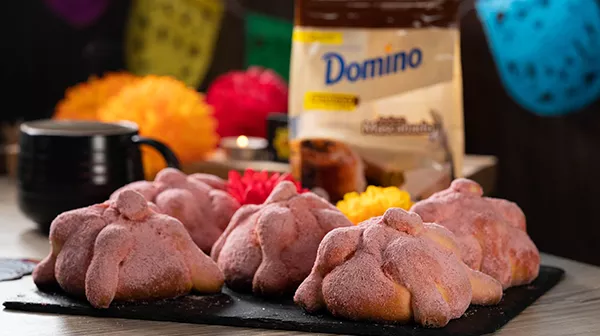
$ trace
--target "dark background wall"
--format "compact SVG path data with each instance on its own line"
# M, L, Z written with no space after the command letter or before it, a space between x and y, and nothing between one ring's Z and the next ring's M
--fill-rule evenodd
M1 31L3 43L0 68L5 88L2 93L4 100L8 101L11 108L3 110L0 115L1 120L30 119L50 116L57 101L63 96L65 88L84 80L91 74L120 69L124 67L122 53L122 38L128 10L129 1L114 1L102 18L98 23L87 29L74 29L50 12L41 0L8 1L0 12Z
M3 42L0 67L0 74L4 81L2 96L12 108L0 111L0 120L31 119L50 116L57 101L62 98L65 88L87 79L90 74L100 74L104 72L124 69L123 43L125 27L131 0L114 0L100 20L89 28L75 29L55 16L44 4L41 0L20 0L7 2L0 11L1 38ZM232 69L244 68L244 14L247 9L291 20L293 16L293 0L225 0L227 7L212 66L207 75L206 79L199 89L203 90L216 76ZM24 100L23 95L36 98Z
M463 19L461 27L466 149L468 153L496 155L499 159L497 191L498 196L515 201L523 208L528 220L528 231L539 248L543 251L595 264L600 266L600 220L597 216L600 202L600 181L598 177L600 170L600 102L595 103L579 113L563 117L547 118L535 116L519 107L507 96L500 81L475 11L469 11Z
M499 80L483 34L474 11L469 11L463 18L461 26L462 36L466 148L469 153L496 155L499 159L497 195L515 201L523 208L528 218L530 234L541 250L595 264L600 265L600 224L595 210L600 202L600 178L600 105L596 104L575 115L557 118L541 118L524 111L507 97ZM48 117L67 87L86 79L91 74L124 68L123 55L123 33L130 1L124 0L114 1L100 21L89 29L75 30L56 18L48 11L40 0L6 1L0 13L0 36L3 40L0 66L3 106L0 112L0 121ZM244 9L250 9L292 20L293 0L227 0L228 7L216 51L216 56L202 89L216 76L228 70L243 68Z

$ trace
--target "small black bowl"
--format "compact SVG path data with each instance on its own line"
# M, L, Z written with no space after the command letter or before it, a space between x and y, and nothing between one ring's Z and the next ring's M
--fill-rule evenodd
M68 121L40 120L22 124L20 130L20 148L17 171L18 183L18 203L21 210L26 216L36 222L43 233L49 233L51 223L57 215L63 212L103 202L118 188L128 183L143 179L144 175L139 144L154 146L165 158L169 166L179 168L179 163L173 152L165 145L157 141L139 136L137 124L127 122L117 123L108 123L84 121Z

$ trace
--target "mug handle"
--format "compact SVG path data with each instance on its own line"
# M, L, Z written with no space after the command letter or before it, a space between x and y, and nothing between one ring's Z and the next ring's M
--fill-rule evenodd
M147 145L152 147L156 149L164 158L166 162L168 167L177 168L175 169L180 169L180 162L175 154L168 146L161 142L150 138L144 137L138 135L134 135L131 140L134 144L139 145Z

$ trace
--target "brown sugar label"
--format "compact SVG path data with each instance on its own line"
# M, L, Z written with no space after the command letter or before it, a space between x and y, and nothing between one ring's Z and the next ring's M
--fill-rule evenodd
M419 123L411 124L403 117L384 117L382 118L378 118L374 120L366 120L361 123L361 133L365 135L427 135L432 133L436 130L437 126L424 120Z
M329 192L333 201L350 191L362 191L368 184L400 186L407 189L416 199L449 181L453 171L460 172L463 153L463 128L459 33L452 21L455 1L435 0L389 1L403 6L394 9L384 8L381 1L365 0L363 9L354 9L354 2L341 0L331 1L301 0L297 9L298 20L294 29L290 83L290 137L292 148L290 162L295 176L307 187L321 187ZM441 5L440 20L432 23L411 21L429 14L429 9L433 3ZM382 20L366 20L376 16Z

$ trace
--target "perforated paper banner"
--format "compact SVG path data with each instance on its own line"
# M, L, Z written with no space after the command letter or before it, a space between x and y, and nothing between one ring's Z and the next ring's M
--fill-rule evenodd
M254 12L248 12L246 19L246 66L250 66L254 65L261 66L274 70L287 81L289 78L289 72L291 49L291 43L293 27L293 23L286 20L269 16Z
M531 112L543 116L555 116L573 113L586 107L600 99L600 64L598 60L600 56L600 2L596 0L529 0L513 1L491 0L477 0L476 5L477 12L487 37L491 53L496 63L500 77L506 90L517 103Z
M224 7L222 0L133 0L131 14L128 24L126 40L126 58L128 69L132 72L139 75L153 74L174 76L192 87L198 87L203 80L212 61L214 50L222 19Z

